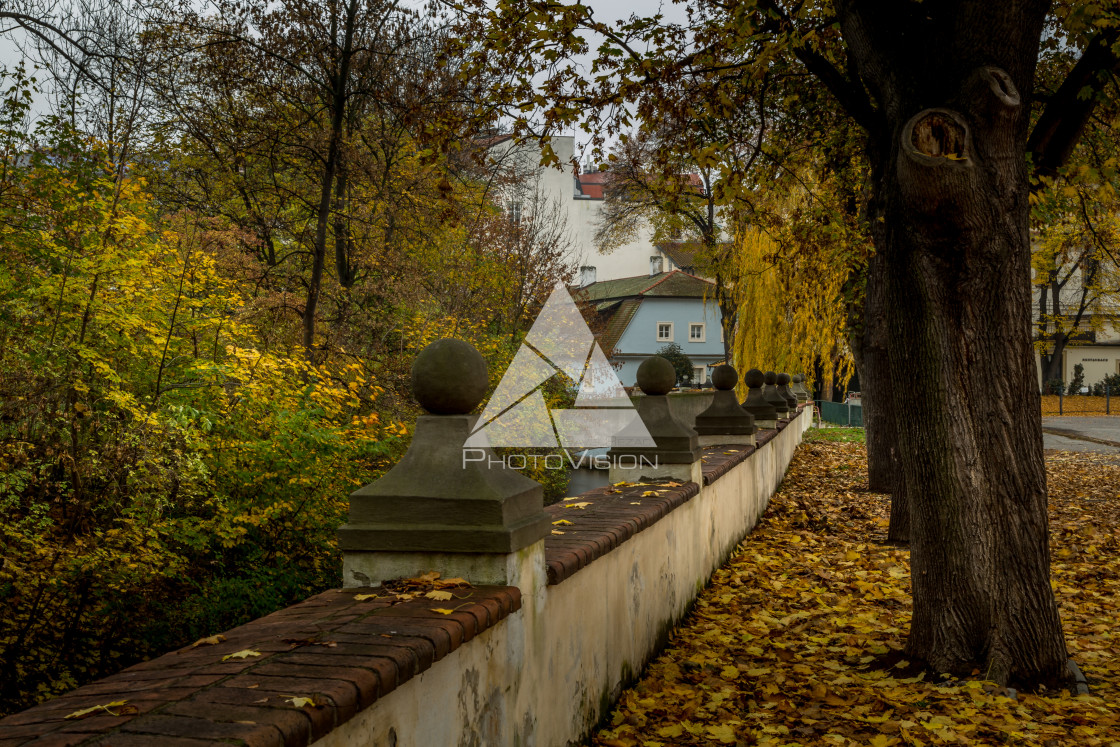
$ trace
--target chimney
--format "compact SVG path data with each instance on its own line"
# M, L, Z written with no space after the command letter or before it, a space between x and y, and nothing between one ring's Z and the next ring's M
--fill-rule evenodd
M650 275L651 277L662 273L662 257L658 255L650 256Z
M592 266L581 266L580 269L581 276L580 283L580 288L585 287L596 282L596 267Z

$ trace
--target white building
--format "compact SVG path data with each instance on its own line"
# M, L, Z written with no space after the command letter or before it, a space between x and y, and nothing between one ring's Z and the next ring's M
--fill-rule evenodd
M653 244L651 226L640 232L638 237L606 254L599 253L593 238L604 206L603 173L576 174L570 167L574 154L575 136L554 136L551 144L559 160L566 165L564 169L540 166L540 152L532 145L515 146L510 136L494 138L490 145L490 156L501 165L531 176L539 193L538 203L557 204L564 206L572 249L570 261L582 268L577 283L584 286L590 283L681 270L692 273L691 254L685 244L665 244L662 248ZM526 206L517 198L512 198L507 205L507 211L519 218Z

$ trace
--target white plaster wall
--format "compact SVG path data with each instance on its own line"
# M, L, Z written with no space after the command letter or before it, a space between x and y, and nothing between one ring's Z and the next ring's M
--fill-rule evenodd
M556 586L523 587L522 609L468 642L319 741L318 747L548 747L574 744L591 731L627 683L637 676L717 567L754 526L781 479L810 419L804 412L789 427L690 501Z

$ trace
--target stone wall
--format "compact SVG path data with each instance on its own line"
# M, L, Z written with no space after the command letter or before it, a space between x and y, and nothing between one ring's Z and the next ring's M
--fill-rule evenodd
M539 553L526 553L525 563L537 567L515 586L476 586L458 592L451 615L436 611L452 603L421 599L395 604L362 588L330 591L224 634L224 641L176 651L0 721L0 747L29 744L167 745L171 747L211 744L433 746L563 745L578 743L606 713L614 699L659 649L713 572L755 524L780 480L811 418L801 412L775 429L758 431L758 446L710 447L703 453L703 485L644 485L599 489L546 509L557 523ZM120 702L79 720L64 718L78 710Z

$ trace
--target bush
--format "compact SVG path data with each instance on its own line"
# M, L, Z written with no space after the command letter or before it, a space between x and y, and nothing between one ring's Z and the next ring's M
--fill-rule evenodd
M693 363L678 344L674 343L669 343L655 353L665 358L672 364L677 376L677 382L679 386L691 386L693 377Z
M1107 386L1107 393L1111 396L1116 396L1120 395L1120 374L1106 375L1104 379L1096 383L1092 387L1092 394L1096 396L1105 396Z
M1064 382L1060 379L1050 379L1044 385L1044 394L1055 395L1061 395L1065 390Z
M1068 387L1067 394L1072 395L1076 395L1081 393L1081 390L1084 385L1084 369L1083 365L1079 363L1074 366L1074 372L1073 377Z

